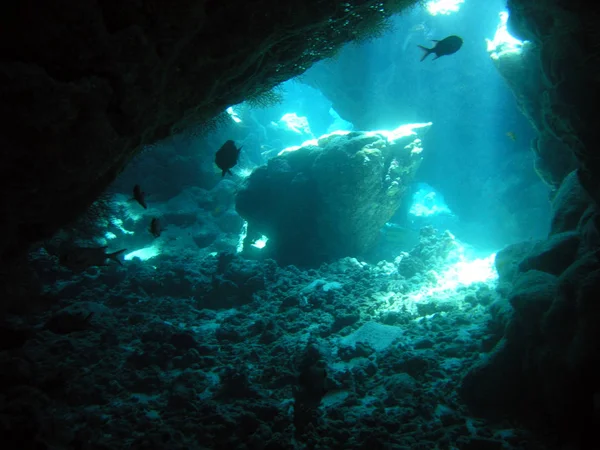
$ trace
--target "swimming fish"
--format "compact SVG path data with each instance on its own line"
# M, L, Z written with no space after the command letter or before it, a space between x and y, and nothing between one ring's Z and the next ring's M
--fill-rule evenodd
M151 221L149 228L149 232L156 238L160 237L164 229L162 226L160 219L154 217Z
M230 169L236 165L238 161L239 155L242 147L236 148L235 144L233 140L227 140L223 146L216 152L215 159L216 164L222 172L222 177L224 177L226 173L232 174Z
M127 250L125 248L112 253L106 253L107 246L101 247L72 247L60 255L59 260L62 265L77 273L85 270L90 267L107 265L107 260L113 260L122 266L122 263L119 256Z
M134 200L136 201L145 209L147 209L147 204L145 200L146 194L141 189L140 185L136 184L133 189L133 198L130 200Z
M516 136L514 132L510 131L506 133L506 136L514 142L516 141Z
M432 60L438 59L439 57L452 54L456 52L462 47L463 41L461 37L454 35L452 35L447 37L442 40L432 40L436 43L433 48L429 48L419 45L417 46L424 51L424 55L421 59L422 62L429 54L433 53L437 56Z

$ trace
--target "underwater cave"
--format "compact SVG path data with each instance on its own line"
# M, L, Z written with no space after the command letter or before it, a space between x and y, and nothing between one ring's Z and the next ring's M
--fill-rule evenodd
M186 449L587 450L600 448L600 165L597 155L600 51L600 4L552 0L348 0L121 2L111 0L42 2L33 0L7 6L0 20L1 127L0 316L0 437L4 449Z

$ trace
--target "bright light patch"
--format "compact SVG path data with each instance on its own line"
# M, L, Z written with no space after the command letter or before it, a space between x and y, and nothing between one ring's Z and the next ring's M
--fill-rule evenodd
M116 218L113 217L111 220L112 225L113 225L120 230L123 234L127 234L131 235L136 234L132 231L126 230L123 226L123 220ZM135 221L140 220L138 219L142 217L141 216L135 215L128 211L128 215Z
M243 250L244 246L244 241L247 235L248 223L247 221L244 221L240 234L238 238L238 242L236 248L236 252L240 254Z
M243 178L247 178L253 171L252 169L247 168L243 168L237 172L238 175Z
M248 228L248 222L244 221L238 240L238 243L236 247L236 252L241 253L244 248L244 241L247 236ZM268 240L269 239L263 235L253 243L251 245L257 249L261 249L265 247Z
M328 132L343 131L351 131L354 129L354 125L350 122L345 120L331 107L328 112L333 119L333 123L328 127Z
M482 282L488 282L496 280L498 275L495 269L494 264L496 254L494 253L485 258L459 261L451 265L442 275L438 281L438 285L445 289L457 289L458 287L469 286L475 283Z
M440 214L451 214L451 212L444 200L442 195L438 193L430 186L424 183L422 183L417 191L413 196L413 202L409 211L409 214L419 217L428 217Z
M278 153L278 157L286 153L295 151L307 146L318 146L318 139L312 139L302 143L301 145L296 146L292 146L285 148ZM334 133L330 133L333 134L347 134L350 132L336 132ZM323 138L323 136L320 138L319 139ZM329 135L324 135L327 136Z
M386 137L386 138L391 145L397 140L401 138L416 135L415 129L426 128L430 127L432 125L432 121L427 123L422 123L408 124L402 125L391 131L387 130L370 131L366 133L368 136L379 135Z
M505 10L504 12L499 13L500 21L495 34L493 40L486 39L487 45L487 50L492 59L498 59L503 56L513 54L520 54L523 48L529 41L520 41L509 34L507 27L507 23L509 15Z
M160 253L159 249L153 246L149 247L143 248L127 254L124 257L125 260L131 260L134 258L138 258L143 261L148 260L159 255Z
M417 302L423 299L438 295L442 295L449 292L455 292L458 288L467 287L477 282L488 283L495 281L498 277L494 264L496 253L492 254L485 258L479 259L467 259L464 255L464 248L459 247L458 252L460 256L458 261L451 264L446 267L445 271L439 274L432 272L430 273L435 275L436 281L432 286L424 286L420 289L409 294L409 298L413 301Z
M114 233L110 232L106 232L104 236L105 239L107 240L111 240L116 238L117 237Z
M417 129L430 127L432 122L420 123L402 125L393 130L388 130L368 131L363 134L370 136L382 136L386 138L389 144L393 144L397 140L401 138L417 135L415 131ZM287 147L280 151L277 156L280 156L286 153L296 151L307 146L319 146L319 142L333 136L343 136L348 134L352 131L346 130L337 130L320 136L318 139L311 139L304 142L300 145ZM405 147L413 153L419 153L423 150L421 146L422 141L417 138Z
M262 235L260 239L256 240L252 245L254 247L258 249L262 249L265 247L268 240L268 239L266 236Z
M447 15L458 12L460 8L460 5L464 3L464 0L431 0L426 3L426 8L430 15Z
M286 148L285 148L279 152L277 156L280 156L286 153L296 151L303 147L301 146L291 146Z
M280 118L280 123L284 124L287 129L294 132L298 134L312 134L310 128L309 123L307 117L299 116L295 113L287 113Z
M314 141L316 141L318 144L318 140L327 138L331 136L343 136L348 134L352 131L344 130L336 130L329 133L323 135L318 138L319 139ZM310 142L312 141L308 141L306 142Z
M239 117L237 113L233 108L234 107L230 107L226 109L227 114L230 116L233 121L237 123L241 123L242 121Z

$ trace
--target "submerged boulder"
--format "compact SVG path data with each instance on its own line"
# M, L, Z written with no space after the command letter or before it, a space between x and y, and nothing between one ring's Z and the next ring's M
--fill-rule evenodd
M375 243L380 229L391 218L398 207L421 162L421 143L413 129L426 130L431 124L401 127L393 132L356 132L327 135L302 147L285 150L250 175L237 197L236 210L248 223L248 232L243 247L248 253L253 240L264 234L269 240L263 252L283 263L306 265L315 265L339 257L365 254Z

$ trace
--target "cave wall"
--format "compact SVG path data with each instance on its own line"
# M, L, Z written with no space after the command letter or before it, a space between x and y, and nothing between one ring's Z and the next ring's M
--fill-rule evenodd
M173 129L181 130L204 123L228 107L303 72L314 62L330 54L342 43L367 34L394 11L413 4L414 0L378 1L370 0L340 1L306 0L259 2L207 0L182 0L175 4L155 1L129 2L110 0L59 0L52 2L27 0L6 5L0 18L0 113L3 119L0 126L0 207L4 217L0 224L0 261L8 261L25 252L30 244L48 237L82 213L106 188L140 149L169 135Z
M600 93L597 88L600 77L600 34L597 27L600 17L600 6L596 3L576 1L547 0L543 1L509 0L507 4L510 12L509 23L510 31L519 37L534 42L539 49L539 65L543 82L543 91L540 112L542 125L551 135L574 154L579 163L578 175L583 185L596 202L600 199L600 159L596 149L600 131L598 127L600 112L597 106L600 99ZM545 157L552 166L553 152L547 152Z
M553 213L549 235L546 239L516 243L498 253L495 264L500 277L498 290L508 298L491 306L490 311L503 330L493 351L473 367L464 378L459 393L473 412L485 415L510 415L541 429L551 428L561 448L599 448L598 379L600 375L600 310L598 300L600 273L600 213L598 209L600 170L596 148L598 116L597 105L597 85L600 62L600 35L595 28L600 10L600 5L575 2L513 0L508 2L511 14L509 21L512 33L534 42L539 48L539 66L542 72L541 100L536 123L577 157L579 167L565 176L552 201ZM546 149L548 158L557 157Z
M534 156L533 162L536 174L551 188L551 196L554 195L567 175L577 168L577 160L573 152L556 134L551 122L546 121L546 108L547 88L551 88L552 84L545 76L541 68L541 56L540 45L526 39L519 51L492 51L491 59L500 74L513 92L519 110L529 121L535 130L535 136L531 141L531 150Z

